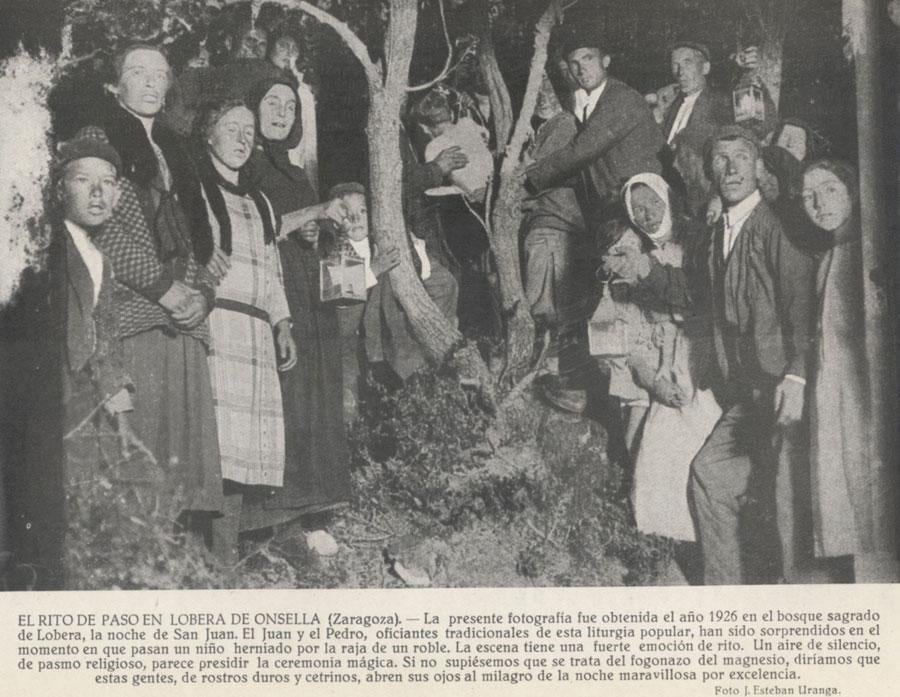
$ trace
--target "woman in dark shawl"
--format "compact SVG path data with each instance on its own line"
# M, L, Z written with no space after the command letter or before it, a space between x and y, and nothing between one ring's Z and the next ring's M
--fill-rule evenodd
M319 280L318 219L334 217L327 205L317 205L314 192L303 170L289 161L288 152L300 142L301 130L295 83L289 75L264 79L250 90L247 101L257 116L260 137L251 161L252 171L283 224L279 248L288 303L294 322L292 332L299 351L299 359L295 368L280 374L285 418L286 462L283 487L245 502L241 527L250 528L287 523L303 515L330 510L347 502L351 493L346 434L343 422L341 344L337 308L319 301Z
M820 256L829 247L829 242L813 224L804 212L799 190L803 164L789 151L780 146L770 145L762 149L763 172L759 180L760 191L763 197L776 213L781 221L786 234L797 248L809 254Z

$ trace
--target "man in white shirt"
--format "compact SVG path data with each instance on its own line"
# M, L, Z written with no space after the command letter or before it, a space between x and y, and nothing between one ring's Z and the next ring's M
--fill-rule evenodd
M634 175L648 172L662 175L660 155L665 146L664 138L644 98L634 89L610 75L611 56L607 47L591 26L577 28L564 38L561 53L566 58L567 74L576 85L571 106L576 122L575 134L570 141L527 166L524 174L526 191L535 197L573 182L576 196L586 226L584 247L601 248L609 245L607 223L622 214L620 195L623 184ZM592 376L593 364L588 351L586 320L592 310L590 301L592 294L589 279L593 277L593 259L585 255L574 261L573 277L581 280L575 284L575 296L583 299L565 327L559 328L559 379L539 383L546 399L562 410L580 412L586 407L586 388L597 383Z
M760 536L759 520L749 527L744 505L753 502L775 509L782 579L796 580L803 544L808 542L810 505L803 481L809 475L803 456L801 421L803 417L806 365L814 313L815 261L794 247L776 216L759 194L758 178L761 167L758 142L753 133L737 126L725 126L708 142L706 164L717 192L725 204L725 213L699 242L684 270L662 265L639 253L606 258L606 268L678 310L709 318L715 359L702 369L701 387L712 387L724 413L692 464L691 489L707 584L737 584L748 581L746 558L748 535ZM764 560L755 560L757 573Z
M119 339L114 333L115 312L112 306L112 276L109 264L91 239L112 216L120 195L118 176L121 160L101 129L89 126L78 132L75 137L61 146L57 163L58 181L58 196L63 208L63 226L55 245L59 260L53 264L59 272L53 282L65 286L56 290L59 305L65 304L66 365L70 379L65 381L74 391L89 383L97 399L103 400L106 411L115 421L124 452L136 441L127 416L133 409L130 391L131 385L121 366Z
M683 182L690 212L697 217L704 213L711 194L711 185L703 166L703 149L705 144L718 128L733 121L730 99L727 94L712 89L708 83L708 76L711 68L710 51L705 45L691 41L681 41L671 47L670 56L672 74L678 85L679 96L668 107L663 116L662 126L671 159L666 163Z

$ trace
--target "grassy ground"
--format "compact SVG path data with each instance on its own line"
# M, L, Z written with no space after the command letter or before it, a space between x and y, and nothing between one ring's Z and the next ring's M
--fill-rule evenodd
M69 586L77 588L266 587L396 587L423 585L446 587L608 585L682 583L671 561L671 548L665 541L639 534L630 521L622 469L607 457L607 432L594 420L557 414L525 390L509 403L500 419L486 411L452 374L439 372L418 376L399 393L377 395L351 433L354 500L348 509L305 526L325 528L339 544L336 555L324 557L308 550L300 527L245 542L240 565L224 568L193 539L173 536L171 516L107 478L70 500Z

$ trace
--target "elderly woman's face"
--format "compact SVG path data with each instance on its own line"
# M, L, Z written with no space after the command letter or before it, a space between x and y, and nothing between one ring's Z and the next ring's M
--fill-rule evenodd
M849 219L852 213L852 199L846 185L832 172L824 169L812 169L804 174L803 181L802 199L804 208L809 218L815 225L823 230L831 232L837 229Z
M648 186L643 184L636 184L631 190L631 206L634 219L633 222L647 234L652 235L658 231L664 218L666 208L666 204L660 196Z
M255 121L252 112L244 106L236 106L223 114L216 123L209 134L207 142L211 153L213 157L231 170L239 170L247 161L253 148L255 133Z
M296 119L297 96L291 88L283 84L276 84L271 87L260 102L259 109L260 133L264 139L272 141L280 141L286 139L290 133Z

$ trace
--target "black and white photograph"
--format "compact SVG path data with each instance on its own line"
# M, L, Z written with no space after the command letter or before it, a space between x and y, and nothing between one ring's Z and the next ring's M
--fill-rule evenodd
M239 2L206 0L5 0L0 13L0 582L2 590L506 588L892 583L899 582L896 303L900 2L893 0L346 0Z

